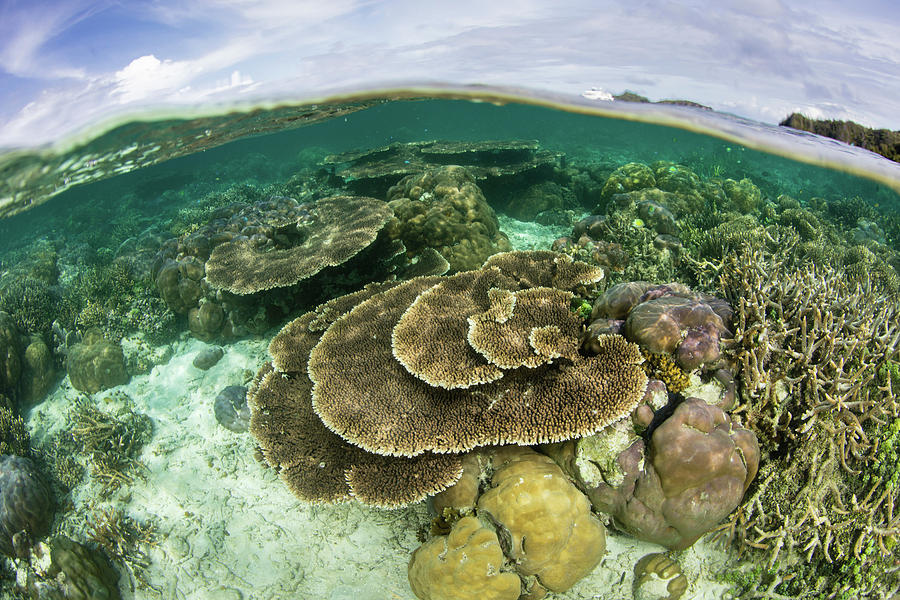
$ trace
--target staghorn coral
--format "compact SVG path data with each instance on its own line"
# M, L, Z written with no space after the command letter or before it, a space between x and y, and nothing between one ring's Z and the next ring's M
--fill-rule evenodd
M295 221L277 224L271 236L267 236L261 231L248 237L239 236L218 246L212 251L206 264L206 279L213 287L244 295L274 288L291 286L316 274L324 268L344 263L372 243L378 233L391 216L391 209L381 201L366 197L336 196L322 199L301 209L306 213Z
M895 390L899 382L889 374L900 360L900 332L897 327L900 309L895 298L885 295L870 285L858 286L845 274L827 266L794 266L788 256L748 247L730 257L721 268L721 283L736 309L732 360L738 367L739 407L744 424L759 436L763 459L759 478L740 510L732 518L729 532L744 552L759 552L776 575L794 560L810 565L797 584L826 595L849 594L861 597L898 585L892 550L900 532L896 511L897 489L888 478L866 476L875 463L889 424L900 416ZM872 576L864 582L836 566L855 563L857 569ZM791 585L777 575L771 589L782 592Z
M409 252L414 253L427 247L435 248L448 262L452 273L479 267L486 258L497 252L512 249L506 236L500 232L496 216L471 174L465 168L457 166L444 166L406 177L388 191L388 202L395 216L385 228L391 239L401 240Z
M503 533L501 537L509 542L507 553L516 566L516 571L526 578L536 577L540 586L555 592L562 592L593 570L605 553L605 528L591 511L590 502L569 480L552 459L523 447L506 447L496 450L493 459L494 470L491 480L491 487L482 494L477 503L479 515L488 517Z
M482 600L518 600L522 586L516 574L502 570L505 560L497 535L490 529L483 527L477 518L469 516L462 518L454 524L448 535L436 536L424 544L413 553L408 572L410 585L415 595L421 600L469 600L475 598Z
M14 413L10 404L4 397L0 395L0 455L15 455L25 457L31 456L30 437L22 417Z

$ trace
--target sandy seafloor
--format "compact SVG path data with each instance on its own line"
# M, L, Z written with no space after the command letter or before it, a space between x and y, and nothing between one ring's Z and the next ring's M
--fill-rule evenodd
M416 531L431 519L425 503L393 511L369 508L355 503L339 505L310 505L296 499L275 475L254 457L255 442L249 433L235 434L218 424L213 413L213 399L227 385L246 385L247 378L266 360L268 339L245 340L226 345L224 358L205 373L192 366L193 358L208 345L185 335L171 346L172 357L146 375L134 376L128 384L93 395L92 399L102 410L111 410L106 400L121 390L134 401L134 410L152 417L155 432L138 459L147 467L146 476L114 494L110 501L138 521L155 524L158 543L145 549L152 562L144 575L153 589L137 587L124 568L120 584L125 599L268 600L295 598L333 600L415 600L407 581L406 568L412 551L419 546ZM620 600L632 597L633 566L641 556L664 549L610 531L606 558L592 573L567 592L548 598ZM713 544L702 540L677 557L691 584L683 599L723 599L726 587L709 577L722 569L726 556ZM67 410L81 393L71 388L67 378L26 417L32 436L39 442L64 425ZM76 511L96 502L97 491L88 477L72 494ZM512 240L519 249L540 236L534 232Z

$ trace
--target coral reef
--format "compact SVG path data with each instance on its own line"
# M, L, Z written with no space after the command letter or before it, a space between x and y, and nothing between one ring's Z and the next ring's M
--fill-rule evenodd
M849 594L863 597L877 589L890 589L898 584L893 551L900 529L896 515L897 491L888 472L878 475L879 450L899 412L895 389L900 382L893 374L900 359L897 300L869 286L857 286L843 273L828 266L793 266L789 252L749 247L731 255L721 268L722 285L735 307L733 361L737 366L740 418L759 437L762 454L760 476L740 510L732 518L730 532L744 552L761 552L774 573L771 589L781 592L803 588L826 594ZM777 572L794 561L801 561L807 568L784 579ZM867 578L837 568L838 564L852 565Z
M67 362L67 370L72 386L78 390L90 393L95 393L127 382L129 378L125 365L125 359L121 345L104 338L100 329L92 329L85 333L83 340L68 349Z
M249 391L248 400L251 410L250 430L260 445L265 459L275 469L291 491L301 499L312 502L343 502L353 498L370 505L391 507L408 504L445 489L461 476L461 465L457 456L426 453L413 459L380 456L360 450L326 428L312 408L312 383L307 375L306 364L310 352L329 325L366 298L390 287L375 284L354 293L332 300L291 322L271 341L270 348L274 364L282 370L277 371L268 363L262 367Z
M654 553L643 556L634 566L633 596L634 600L679 600L687 589L688 584L686 576L682 572L678 563L671 558L661 553Z
M394 218L387 224L386 233L393 239L401 240L409 252L415 253L426 247L434 248L448 261L451 273L478 268L489 255L512 249L506 237L500 232L496 216L471 174L465 168L457 166L445 166L405 177L388 191L388 202L394 213Z
M344 184L359 193L383 198L388 189L402 178L447 165L463 166L482 186L488 186L497 194L492 194L500 204L512 202L515 197L513 190L519 190L524 182L542 179L553 171L561 158L555 153L540 148L538 142L531 140L491 140L478 142L436 141L395 143L388 146L327 156L324 160L325 166L339 165L334 174L343 180Z
M30 459L24 457L11 455L0 455L0 552L11 557L19 556L26 552L30 545L48 533L53 516L53 506L50 489L44 477Z
M58 434L51 443L51 454L57 457L55 470L62 483L70 488L80 480L81 470L78 463L72 464L69 459L74 455L88 462L92 477L102 486L101 495L108 496L123 486L130 485L142 472L143 466L136 458L152 435L153 425L149 417L133 410L133 401L122 393L106 399L108 403L119 404L114 414L101 410L85 398L78 400L68 416L67 428Z
M669 356L682 369L689 371L702 367L713 367L719 361L724 339L730 336L731 307L724 301L715 297L696 294L681 284L654 286L639 281L615 284L596 300L591 317L597 324L591 323L588 328L588 344L591 335L610 327L624 327L624 335L647 352ZM623 326L614 323L623 320ZM669 376L677 376L670 371Z
M500 443L533 444L588 434L626 415L642 396L646 378L638 363L643 362L636 347L616 335L602 341L597 356L558 361L533 369L524 368L504 370L491 364L468 343L468 317L491 308L486 294L479 297L478 276L465 272L433 282L412 280L375 295L332 324L310 354L308 369L314 384L313 399L315 410L330 429L366 450L386 455L413 456L425 451L460 452L479 446ZM584 264L582 276L577 276L570 258L558 254L518 252L490 258L480 275L528 287L556 281L561 285L579 286L591 268ZM448 295L448 303L440 313L428 312L419 327L420 332L441 323L440 351L430 363L396 359L415 355L420 336L399 335L405 314L411 314L434 285L459 287L459 294ZM478 384L485 369L492 374L487 383ZM437 373L434 386L424 381ZM454 371L454 365L466 365L462 371ZM528 417L520 411L528 405ZM347 354L347 346L357 350Z
M479 498L477 504L478 515L489 518L504 533L500 536L509 543L506 554L516 566L516 570L526 581L533 597L537 597L535 587L561 593L593 570L605 553L605 528L591 511L590 502L569 480L552 459L523 447L505 447L495 451L493 459L493 473L490 486ZM534 576L537 582L527 581Z

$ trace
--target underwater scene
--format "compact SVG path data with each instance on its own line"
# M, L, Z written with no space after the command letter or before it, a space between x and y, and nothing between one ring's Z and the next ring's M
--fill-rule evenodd
M900 415L900 178L816 165L802 151L770 153L712 131L530 103L383 97L337 103L126 122L62 150L0 156L0 597L29 599L618 600L897 598L900 583L898 476ZM781 145L829 143L794 132ZM880 173L900 173L884 158Z

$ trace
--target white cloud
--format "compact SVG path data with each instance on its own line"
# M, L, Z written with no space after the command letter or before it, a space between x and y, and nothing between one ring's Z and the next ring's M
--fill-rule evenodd
M110 95L117 98L120 103L129 103L144 100L154 95L158 96L162 93L169 95L185 88L193 78L203 71L200 67L188 61L159 60L156 56L151 54L134 59L126 66L114 74L115 87L111 90Z

